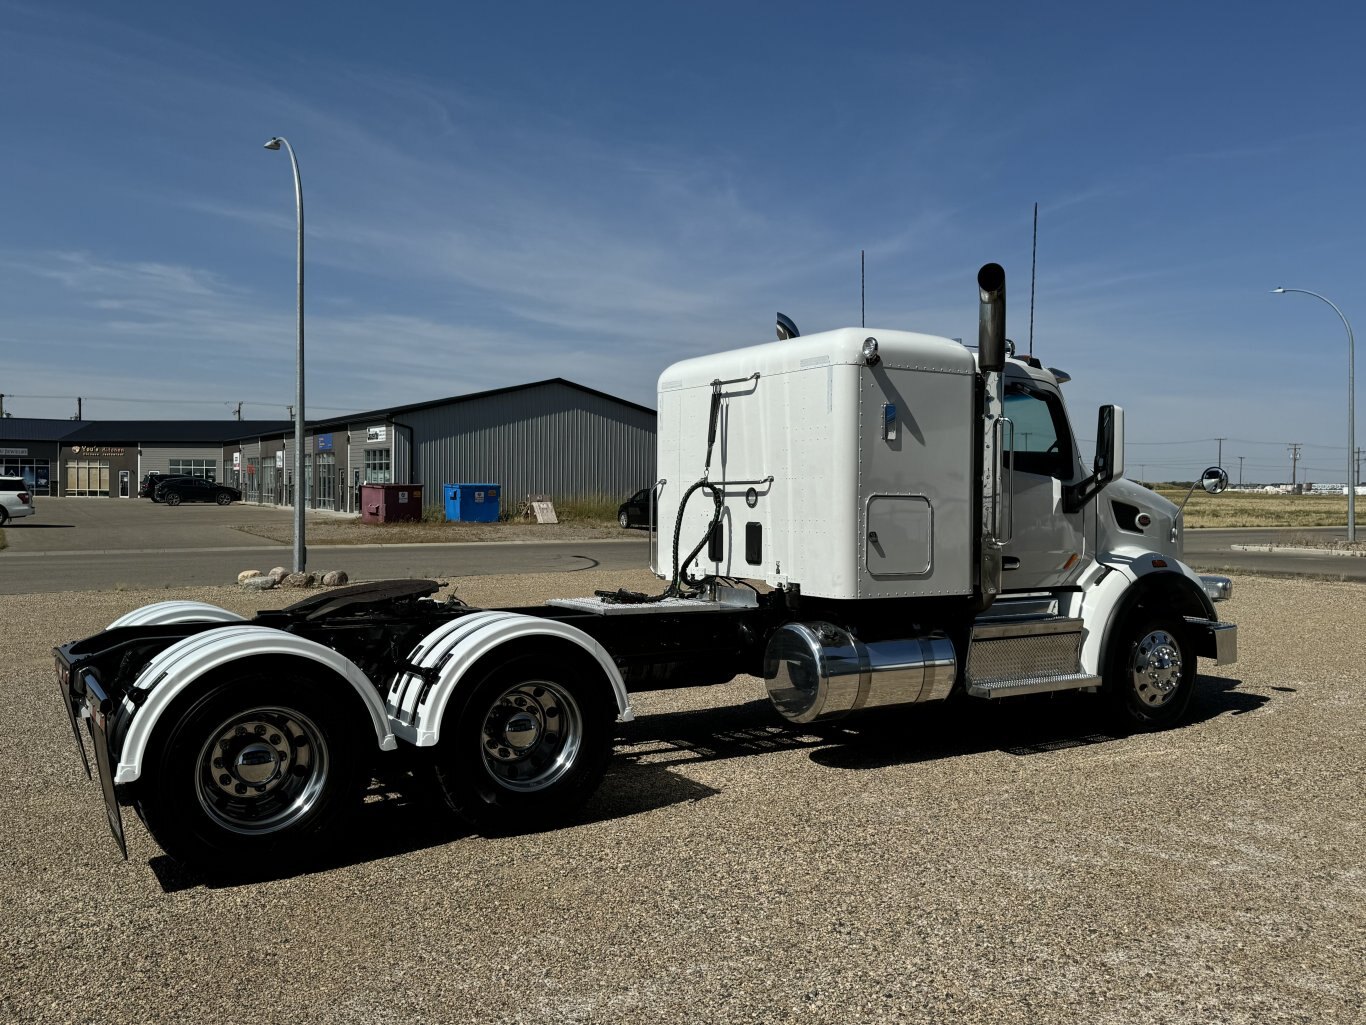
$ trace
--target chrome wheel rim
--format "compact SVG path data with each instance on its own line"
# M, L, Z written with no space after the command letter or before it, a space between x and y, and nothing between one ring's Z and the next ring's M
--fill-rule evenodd
M582 743L583 716L573 696L560 685L549 681L534 680L520 683L507 689L492 703L481 727L479 742L485 767L496 782L508 789L521 792L534 792L555 784L574 766Z
M194 790L201 809L218 825L238 834L268 834L288 828L307 816L321 797L328 774L329 754L322 732L312 720L296 710L277 707L258 707L234 715L214 729L199 753Z
M1183 666L1181 650L1176 640L1167 630L1152 630L1141 638L1135 648L1131 664L1131 677L1133 686L1140 701L1151 707L1160 707L1172 699L1180 684Z

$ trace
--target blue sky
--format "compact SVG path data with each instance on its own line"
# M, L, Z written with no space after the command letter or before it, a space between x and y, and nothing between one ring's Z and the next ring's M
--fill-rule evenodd
M294 393L294 204L287 156L260 148L270 135L285 134L298 152L306 198L309 415L337 413L561 376L652 406L657 375L672 360L772 338L773 311L784 310L807 332L859 322L859 250L867 250L867 325L970 337L976 332L975 268L996 259L1009 273L1009 335L1028 346L1032 204L1041 217L1034 351L1075 378L1066 390L1080 437L1091 438L1096 404L1117 401L1128 410L1130 475L1189 478L1223 447L1225 465L1249 480L1289 479L1288 442L1302 442L1310 479L1342 481L1346 456L1346 332L1330 308L1307 296L1267 294L1277 284L1325 293L1366 331L1366 82L1360 43L1365 17L1352 5L1164 5L678 4L362 4L0 3L0 391L14 416L70 417L81 394L86 418L196 417L281 418Z

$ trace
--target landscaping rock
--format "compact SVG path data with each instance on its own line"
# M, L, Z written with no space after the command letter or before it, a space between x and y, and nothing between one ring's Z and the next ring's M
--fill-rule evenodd
M255 576L248 577L239 581L243 588L249 590L264 590L271 589L277 586L277 582L272 576L259 574Z
M325 573L322 578L322 584L325 586L335 586L347 584L349 581L349 575L344 571L336 570Z
M296 588L309 588L317 585L318 579L316 574L309 572L302 572L300 573L291 573L286 576L282 582L282 586Z
M249 579L261 576L262 574L257 570L245 570L238 574L237 579L239 584L245 583Z
M290 575L290 570L282 566L278 566L271 569L267 575L275 579L277 584L283 581L286 577Z

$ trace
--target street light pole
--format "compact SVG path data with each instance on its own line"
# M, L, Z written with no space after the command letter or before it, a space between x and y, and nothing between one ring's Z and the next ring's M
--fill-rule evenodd
M1327 303L1342 320L1342 326L1347 329L1347 540L1349 544L1357 540L1357 482L1352 473L1352 454L1356 449L1356 342L1352 337L1352 325L1347 322L1347 318L1331 299L1303 288L1272 288L1272 294L1283 295L1287 292L1298 292L1302 295L1310 295Z
M285 138L276 136L265 142L264 148L277 151L283 146L290 157L294 179L297 219L297 318L296 379L294 475L294 523L293 566L294 572L303 573L306 567L304 465L305 379L304 346L304 216L300 174L296 157L291 145Z

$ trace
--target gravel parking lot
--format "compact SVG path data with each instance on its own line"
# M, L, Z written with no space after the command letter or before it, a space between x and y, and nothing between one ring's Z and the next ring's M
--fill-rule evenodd
M0 668L0 786L7 815L0 890L0 1018L17 1022L824 1022L1353 1023L1366 1021L1366 703L1362 696L1364 585L1240 577L1221 613L1240 624L1241 662L1201 677L1189 725L1159 734L1106 734L1097 700L1084 695L927 709L820 736L780 728L756 681L636 696L640 719L624 728L612 770L581 824L536 836L493 840L467 836L427 804L379 786L357 814L350 841L310 872L252 885L210 887L170 865L130 814L130 860L124 864L106 830L97 785L84 778L52 680L51 645L94 632L122 612L154 600L194 596L243 611L287 602L280 593L247 596L233 589L0 596L5 642ZM462 580L458 592L473 604L518 604L564 593L565 576ZM568 582L581 594L610 583L649 587L653 578L579 573Z

